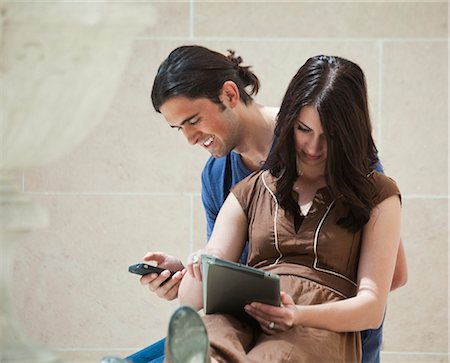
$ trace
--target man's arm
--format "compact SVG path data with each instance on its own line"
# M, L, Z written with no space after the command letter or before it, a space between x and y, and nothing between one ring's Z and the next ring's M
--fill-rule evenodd
M202 201L205 212L207 225L207 242L210 239L216 219L220 210L226 199L232 186L233 173L232 162L232 154L227 154L229 155L219 158L210 157L204 167L201 176L201 185Z

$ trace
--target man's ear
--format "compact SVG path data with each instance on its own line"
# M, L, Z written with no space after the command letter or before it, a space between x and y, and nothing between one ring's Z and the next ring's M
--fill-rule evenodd
M239 90L236 84L232 81L227 81L223 84L221 93L220 98L224 104L229 106L230 108L234 108L238 103L240 100L240 95Z

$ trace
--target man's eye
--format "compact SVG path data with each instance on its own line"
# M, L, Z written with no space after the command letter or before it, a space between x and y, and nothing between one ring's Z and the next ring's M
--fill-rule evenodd
M192 120L188 123L191 125L195 125L201 121L201 119L199 118L195 120Z

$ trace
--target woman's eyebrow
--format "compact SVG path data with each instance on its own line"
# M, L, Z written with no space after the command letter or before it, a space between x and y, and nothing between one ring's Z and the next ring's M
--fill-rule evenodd
M308 130L313 130L303 122L301 120L297 119L297 124L299 124L305 128L310 129Z

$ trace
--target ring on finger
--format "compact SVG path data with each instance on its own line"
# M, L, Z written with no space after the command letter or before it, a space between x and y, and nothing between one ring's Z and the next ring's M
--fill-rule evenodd
M272 330L275 328L275 323L272 321L271 320L268 324L268 328Z
M199 261L199 256L195 254L195 255L192 256L192 262L193 264L197 264Z

